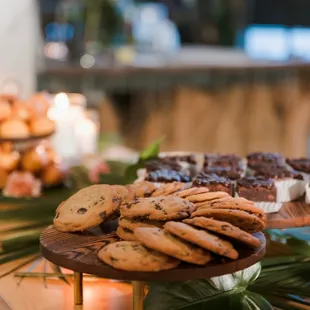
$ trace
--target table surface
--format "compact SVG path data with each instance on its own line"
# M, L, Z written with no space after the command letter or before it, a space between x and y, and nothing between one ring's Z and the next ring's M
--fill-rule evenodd
M310 205L305 203L303 200L298 202L294 202L284 203L282 207L279 212L266 215L266 228L271 229L283 229L288 228L299 227L310 226Z
M98 309L103 310L132 310L132 289L131 284L102 279L84 278L84 304L81 306L74 306L73 295L73 285L71 280L69 285L58 279L47 279L45 286L43 278L24 278L20 284L17 284L20 280L11 274L0 279L0 309L3 310L90 310ZM42 272L44 268L44 260L42 260L38 266L32 271L37 272ZM20 271L26 271L31 264L22 268ZM45 271L52 272L51 268L47 267ZM9 307L4 307L6 303Z

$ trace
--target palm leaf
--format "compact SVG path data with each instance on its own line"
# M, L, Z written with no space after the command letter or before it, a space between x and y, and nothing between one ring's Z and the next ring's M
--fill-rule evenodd
M220 309L229 305L241 305L241 293L245 290L242 288L238 288L238 289L225 292L222 292L217 289L207 280L198 280L194 281L188 281L179 283L170 283L166 284L154 283L152 284L144 302L146 310L187 310Z
M16 250L11 252L0 254L0 265L18 259L34 254L38 253L39 251L39 245L35 245L21 249Z

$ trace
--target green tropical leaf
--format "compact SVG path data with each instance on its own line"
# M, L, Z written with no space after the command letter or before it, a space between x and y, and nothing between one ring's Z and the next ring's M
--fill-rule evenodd
M143 160L148 160L152 158L157 157L160 151L160 146L163 141L164 141L165 137L161 137L155 141L140 153L140 159Z
M30 246L37 245L39 245L39 239L41 232L41 230L37 230L35 231L26 231L12 235L12 236L5 238L3 238L0 242L0 254L3 253L7 253L13 251Z
M0 254L0 265L5 263L10 262L13 260L19 259L25 257L39 252L39 244L28 247L11 252L3 254Z
M256 293L248 291L246 291L244 296L244 300L243 303L249 305L247 306L251 308L249 309L258 310L272 310L274 309L270 303L262 296Z
M144 302L145 306L145 310L187 310L220 309L227 308L227 304L229 309L235 309L229 307L238 304L240 307L243 294L244 288L237 288L239 289L224 292L219 290L208 280L197 280L193 281L168 283L154 283L152 284Z
M100 177L100 182L101 184L120 185L124 185L127 183L125 183L123 175L111 174L101 174Z

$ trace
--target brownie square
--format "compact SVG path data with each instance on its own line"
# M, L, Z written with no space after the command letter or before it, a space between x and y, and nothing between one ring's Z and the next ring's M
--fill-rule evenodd
M182 182L186 183L191 181L191 177L187 174L180 171L177 171L169 169L160 169L162 170L157 170L149 172L146 177L145 180L152 182L163 182L167 183L174 182Z
M189 164L196 165L197 163L196 156L193 154L190 154L186 155L182 155L166 156L161 158L164 159L168 159L172 161L179 162L184 162Z
M252 152L254 153L250 153L245 157L247 158L248 166L251 168L256 165L263 164L275 164L281 166L282 166L285 164L285 160L281 155L277 153L263 152Z
M215 159L217 155L215 154L204 154L204 160L203 167L207 167L212 166L212 163Z
M265 201L272 202L277 202L277 190L275 184L273 180L262 177L254 177L250 176L252 177L247 177L237 180L237 186L236 190L239 196L247 199L253 201L261 202Z
M212 192L221 191L226 192L232 196L234 195L234 186L231 180L227 179L229 178L219 176L215 174L207 174L203 172L200 172L193 180L193 186L197 186L198 187L203 186L207 188Z
M205 154L204 157L204 167L230 167L235 168L237 169L241 167L241 161L242 161L241 157L237 156L233 154L222 154L224 155L216 154Z
M180 171L182 170L182 166L176 161L174 159L166 158L159 158L151 160L150 160L146 162L145 167L147 172L155 171L164 169L164 170L168 169L176 171Z
M287 164L291 166L294 169L298 171L310 174L310 159L306 158L300 158L298 159L286 159Z
M211 167L206 167L204 168L204 172L207 174L215 174L219 176L227 178L231 180L236 180L240 178L243 172L241 168L237 167L219 167L221 166L216 167L210 166Z
M260 167L256 167L255 171L254 176L261 176L266 178L270 178L276 180L295 179L300 180L304 180L304 179L303 175L297 172L288 169L284 167L285 168L280 168L261 166Z

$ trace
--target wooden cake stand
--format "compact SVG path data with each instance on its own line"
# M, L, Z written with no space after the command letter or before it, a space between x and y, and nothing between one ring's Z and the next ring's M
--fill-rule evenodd
M133 287L133 310L143 310L144 288L144 281L184 281L196 279L209 278L233 273L240 270L250 267L262 259L265 253L265 247L266 241L263 233L257 233L256 237L260 239L261 243L261 247L256 249L240 249L240 258L235 261L222 259L222 261L215 260L204 266L196 266L183 263L177 268L168 271L150 272L131 272L118 270L106 265L97 258L97 252L104 246L109 243L117 241L118 239L114 232L109 233L110 227L97 228L83 233L63 233L56 230L54 226L49 226L42 234L40 240L42 254L49 261L57 265L74 271L74 298L75 304L83 304L83 273L91 274L110 279L127 280L132 281Z

